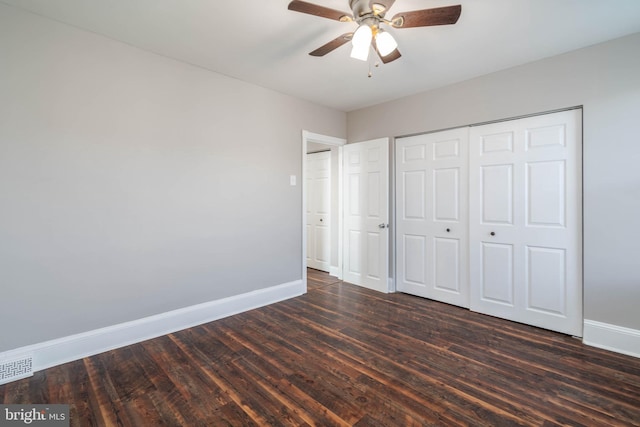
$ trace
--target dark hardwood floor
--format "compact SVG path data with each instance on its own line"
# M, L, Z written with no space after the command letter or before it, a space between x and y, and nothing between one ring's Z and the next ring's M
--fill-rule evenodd
M307 425L402 426L421 425L514 426L607 426L640 425L640 359L588 347L571 337L478 314L452 306L402 294L385 295L337 281L326 274L309 269L309 292L304 296L36 373L33 377L0 386L0 403L66 403L71 405L71 426L223 426Z

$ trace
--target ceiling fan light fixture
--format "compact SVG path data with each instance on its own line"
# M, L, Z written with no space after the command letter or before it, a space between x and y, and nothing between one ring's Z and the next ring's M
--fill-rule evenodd
M353 46L350 56L352 56L350 57L356 59L367 62L370 48L369 44L364 46Z
M385 65L402 57L397 48L397 44L392 35L385 32L380 28L382 24L397 29L406 28L427 27L456 24L461 14L462 8L460 4L456 5L409 11L395 14L391 19L386 18L387 11L394 5L396 0L347 0L352 13L346 13L339 10L311 3L306 0L290 0L288 9L294 11L342 22L354 22L359 25L355 32L346 33L325 44L308 54L317 57L323 56L348 43L351 39L353 43L351 57L366 61L372 49Z
M396 41L391 34L383 30L379 30L378 34L376 36L376 45L381 56L386 56L393 52L398 46Z
M370 47L373 36L372 29L368 25L364 24L359 26L357 30L354 33L352 39L352 46L351 57L359 60L366 61L368 58Z

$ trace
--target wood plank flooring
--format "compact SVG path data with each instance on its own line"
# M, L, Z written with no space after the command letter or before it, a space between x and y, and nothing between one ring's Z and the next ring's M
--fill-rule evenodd
M66 403L71 405L71 426L307 426L451 426L640 426L640 359L588 347L571 337L474 313L463 309L403 294L382 294L335 280L326 274L310 269L307 295L36 373L33 377L0 386L0 403Z

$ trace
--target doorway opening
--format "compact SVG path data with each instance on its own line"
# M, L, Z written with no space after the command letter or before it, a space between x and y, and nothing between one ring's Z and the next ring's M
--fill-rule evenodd
M302 262L302 277L306 287L307 279L307 267L318 268L340 279L342 278L342 237L340 232L342 224L342 146L346 144L346 140L329 136L303 131L302 146Z

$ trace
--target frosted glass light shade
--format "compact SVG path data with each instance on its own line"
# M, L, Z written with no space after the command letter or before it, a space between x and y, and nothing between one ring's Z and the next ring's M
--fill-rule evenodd
M386 56L393 52L397 48L398 44L397 43L390 33L381 30L376 37L376 45L381 56Z
M361 25L354 33L352 39L352 43L353 47L351 53L351 57L359 60L366 61L368 57L371 42L372 38L372 32L371 28L367 25Z
M355 59L357 59L363 61L367 61L370 48L369 45L363 45L361 46L353 46L350 56Z

